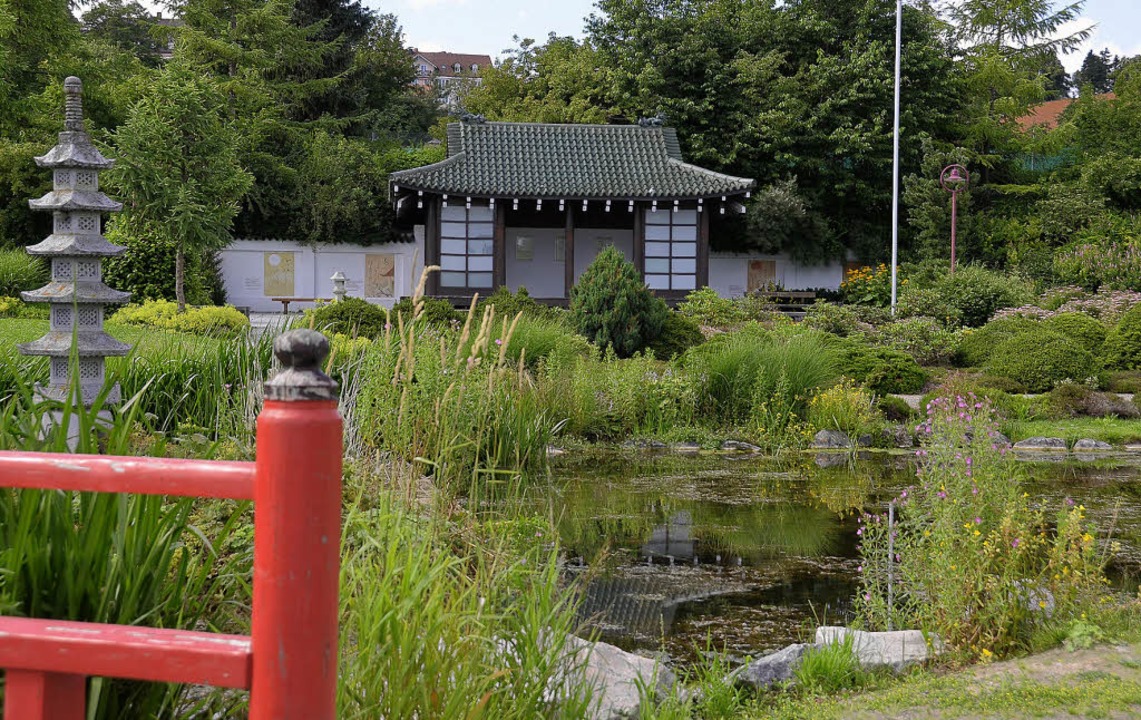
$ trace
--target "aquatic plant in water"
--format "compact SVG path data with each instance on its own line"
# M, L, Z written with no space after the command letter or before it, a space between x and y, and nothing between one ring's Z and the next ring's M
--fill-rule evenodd
M927 419L916 428L921 438L917 483L894 500L895 522L885 513L863 515L860 526L861 586L854 604L863 623L874 629L917 627L937 633L955 652L984 659L1026 646L1034 626L1048 619L1065 622L1094 605L1104 586L1104 558L1098 553L1093 532L1080 505L1067 504L1059 508L1051 530L1044 510L1022 490L1016 465L997 429L995 414L987 401L971 394L936 398L927 407Z

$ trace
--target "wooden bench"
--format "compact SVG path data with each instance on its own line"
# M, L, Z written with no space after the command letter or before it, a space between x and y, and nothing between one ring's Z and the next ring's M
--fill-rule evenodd
M283 304L282 314L287 314L290 302L333 302L333 298L291 297L275 297L270 300Z
M808 304L816 299L816 291L755 291L752 295L765 299L770 300L779 305L801 305Z

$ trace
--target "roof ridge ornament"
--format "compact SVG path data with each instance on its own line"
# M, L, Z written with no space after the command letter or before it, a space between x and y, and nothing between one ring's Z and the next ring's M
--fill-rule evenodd
M487 121L484 115L480 114L464 113L460 118L461 122L467 124L485 124Z
M643 117L638 120L639 127L648 128L663 127L666 122L666 115L661 112L652 117Z

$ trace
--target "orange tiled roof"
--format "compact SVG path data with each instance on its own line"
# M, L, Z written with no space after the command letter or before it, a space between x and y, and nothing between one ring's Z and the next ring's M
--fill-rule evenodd
M1018 118L1017 122L1021 130L1026 131L1036 127L1042 127L1048 130L1058 127L1060 115L1074 102L1074 98L1063 98L1057 100L1047 101L1031 108L1027 115ZM1114 92L1102 95L1098 95L1098 99L1112 100L1116 98Z

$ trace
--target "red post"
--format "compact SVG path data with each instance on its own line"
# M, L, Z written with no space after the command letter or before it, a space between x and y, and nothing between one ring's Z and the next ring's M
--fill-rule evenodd
M337 409L337 385L318 369L330 350L326 338L313 330L296 330L278 337L274 345L275 353L286 369L266 385L266 402L257 422L257 453L255 483L255 536L252 621L253 665L250 720L334 720L338 655L338 609L342 450L342 421Z
M5 688L4 717L22 720L84 720L86 713L86 701L85 696L86 678L81 676L47 672L10 669L5 672Z
M952 207L951 230L951 244L950 267L950 273L954 275L956 262L956 240L957 218L957 197L958 191L957 189L952 192Z

